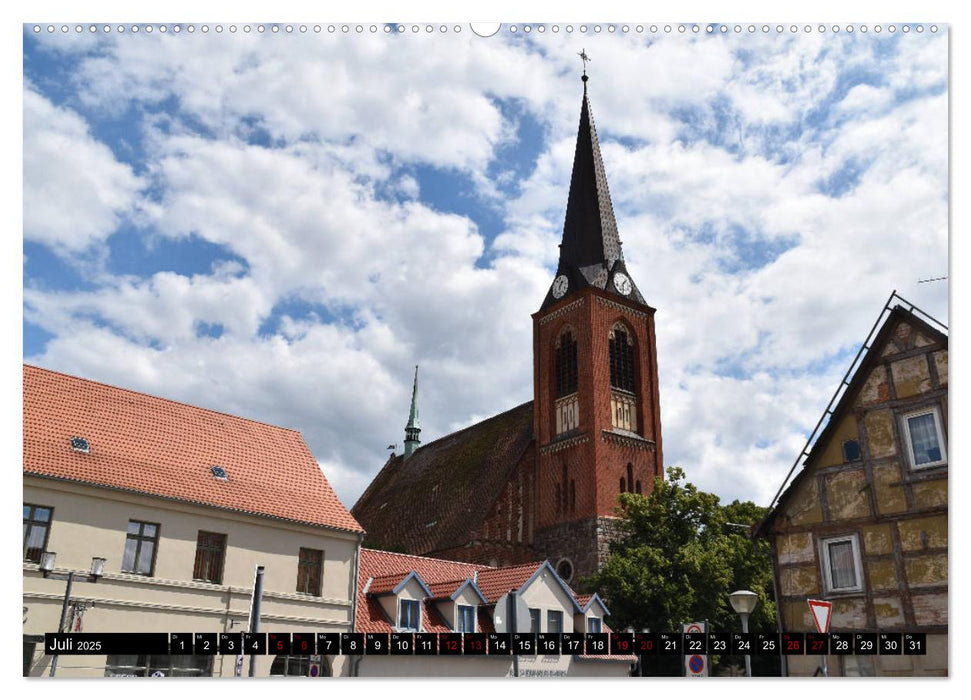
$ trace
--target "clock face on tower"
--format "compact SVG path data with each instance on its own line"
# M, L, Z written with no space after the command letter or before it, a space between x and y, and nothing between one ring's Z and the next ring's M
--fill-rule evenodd
M626 296L630 294L632 290L632 285L631 281L627 275L621 272L617 272L613 277L614 287L622 294Z
M563 297L567 290L569 285L567 277L564 275L559 275L554 281L552 287L552 293L554 297L558 299Z

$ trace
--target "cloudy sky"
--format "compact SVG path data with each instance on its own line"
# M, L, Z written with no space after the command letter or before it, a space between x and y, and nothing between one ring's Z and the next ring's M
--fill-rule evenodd
M23 30L23 358L28 363L300 430L343 501L350 507L388 457L388 444L402 444L414 368L419 363L422 437L426 442L533 398L531 320L552 280L562 228L582 93L578 51L591 55L589 90L628 268L656 315L665 462L683 466L692 482L723 497L769 503L892 290L948 323L948 281L917 282L948 275L947 25L846 31L733 30L652 32L650 25L593 25L509 31L485 39L453 24L391 32L294 25L294 31L216 30L112 32Z

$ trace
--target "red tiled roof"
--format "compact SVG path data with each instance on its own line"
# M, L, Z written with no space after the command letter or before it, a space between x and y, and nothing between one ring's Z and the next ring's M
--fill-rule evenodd
M336 496L299 432L26 365L23 369L23 474L56 478L360 533L362 528ZM69 441L75 436L86 438L91 450L86 454L73 450ZM229 480L216 479L209 470L214 464L225 468Z
M429 583L429 588L432 594L432 599L440 599L449 598L469 579L465 578L448 581Z
M503 595L513 589L517 589L522 586L544 562L536 562L514 566L480 571L476 584L488 602L494 603Z
M438 613L434 601L447 597L468 580L473 579L489 603L495 603L497 599L510 590L522 586L545 562L539 562L500 568L362 548L360 556L360 572L358 584L358 613L355 632L393 632L394 622L389 621L378 599L372 594L390 591L414 571L425 581L433 595L421 601L422 631L438 633L453 631ZM495 630L489 606L479 605L476 610L479 632L489 633ZM600 655L579 655L578 659L631 662L636 658L632 656L604 654ZM586 604L592 597L589 593L579 597L567 586L572 597ZM602 630L608 634L612 631L605 623Z
M370 586L368 586L368 594L377 594L391 592L404 578L408 576L410 572L386 575L373 578Z
M392 632L393 622L388 620L378 600L371 593L389 591L414 571L435 591L435 585L473 578L477 571L490 568L481 565L361 548L360 555L358 589L358 614L356 624L356 632ZM452 631L439 616L430 600L422 603L422 630L430 632L448 632ZM366 586L369 594L363 593ZM382 590L376 592L375 586ZM366 585L371 579L371 586Z
M360 551L360 571L362 580L393 574L401 575L399 581L412 571L416 572L427 582L437 582L472 577L476 571L490 568L482 565L376 550L362 547Z
M584 608L588 602L593 598L593 594L581 594L575 596L577 601L581 608Z

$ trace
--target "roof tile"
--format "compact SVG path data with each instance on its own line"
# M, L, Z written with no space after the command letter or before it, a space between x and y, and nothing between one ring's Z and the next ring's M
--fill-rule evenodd
M488 602L494 603L503 595L514 589L518 589L530 578L543 563L542 561L525 564L481 571L478 576L477 585Z

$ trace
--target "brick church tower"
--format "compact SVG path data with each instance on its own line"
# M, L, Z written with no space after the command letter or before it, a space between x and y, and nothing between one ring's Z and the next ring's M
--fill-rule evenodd
M655 477L663 475L654 314L626 269L587 91L586 73L577 142L557 272L539 310L533 316L534 360L534 432L536 443L536 501L534 550L551 561L566 580L595 573L606 559L609 542L615 531L615 512L619 492L650 493Z
M546 297L534 317L534 399L430 442L418 442L417 369L403 455L392 454L351 511L368 533L368 546L432 557L494 565L508 565L548 560L565 581L577 587L579 578L595 573L603 564L616 529L615 509L620 492L649 493L657 476L663 476L654 315L625 266L584 77L584 93L558 267Z

